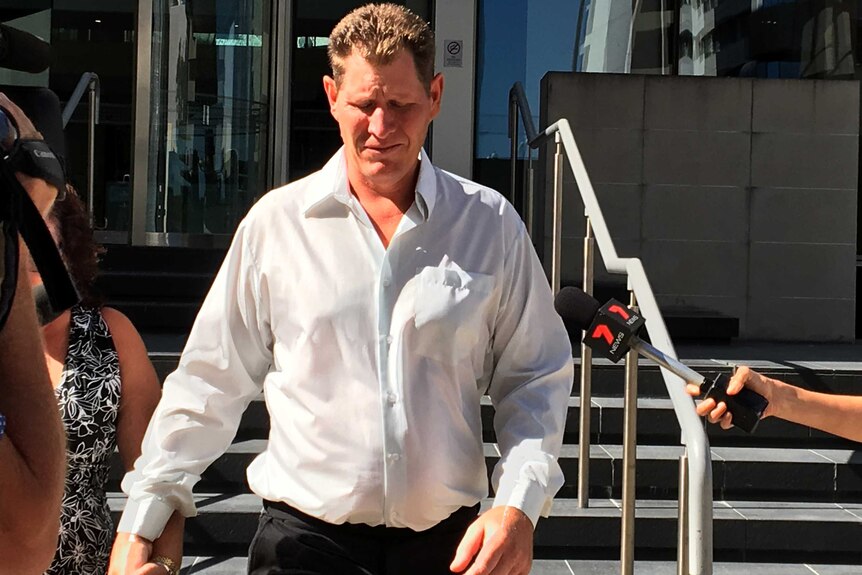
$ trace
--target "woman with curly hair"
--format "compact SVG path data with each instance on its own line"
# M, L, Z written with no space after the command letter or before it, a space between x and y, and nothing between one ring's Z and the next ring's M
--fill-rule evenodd
M56 202L47 220L73 281L81 296L81 303L53 318L48 317L42 329L46 361L67 434L67 471L57 551L47 575L106 574L115 532L106 497L106 487L113 454L117 449L124 468L130 470L140 453L141 442L150 418L160 398L159 381L140 336L127 317L113 308L105 307L95 290L99 256L105 250L95 243L87 211L71 187L65 198ZM181 560L183 518L177 513L154 546L153 561L137 571L135 575L172 573ZM42 283L37 271L31 271L33 286ZM112 572L125 573L124 567L112 565ZM118 564L126 558L118 558L113 561Z

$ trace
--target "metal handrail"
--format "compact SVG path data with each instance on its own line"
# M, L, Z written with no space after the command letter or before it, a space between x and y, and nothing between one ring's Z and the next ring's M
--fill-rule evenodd
M88 95L88 136L87 159L87 204L91 222L96 227L94 221L94 187L95 181L94 174L95 152L95 127L99 122L100 96L100 80L98 74L87 72L82 74L76 87L62 111L63 128L65 129L86 91Z
M552 137L560 138L573 173L602 258L609 273L626 275L629 290L635 294L641 315L645 318L652 345L673 359L677 356L641 260L637 258L622 258L618 255L569 123L566 119L560 119L540 132L534 126L529 105L522 84L517 82L510 91L510 110L517 110L523 121L529 147L537 148ZM692 400L685 390L685 381L664 368L660 369L682 432L681 442L685 447L685 455L688 461L687 506L688 515L689 575L711 575L713 559L712 519L713 513L711 456L706 432ZM589 405L582 405L580 409L589 409ZM517 131L510 135L517 139Z

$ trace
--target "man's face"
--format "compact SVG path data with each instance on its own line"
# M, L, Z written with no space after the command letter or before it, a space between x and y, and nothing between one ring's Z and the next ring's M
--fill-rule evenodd
M339 124L341 136L345 146L349 179L354 186L361 182L381 194L399 191L410 185L418 167L417 158L431 121L439 113L443 84L442 76L438 74L427 91L419 79L412 55L403 50L390 64L379 66L371 64L355 52L343 60L344 73L338 86L332 77L324 77L324 86L333 116Z

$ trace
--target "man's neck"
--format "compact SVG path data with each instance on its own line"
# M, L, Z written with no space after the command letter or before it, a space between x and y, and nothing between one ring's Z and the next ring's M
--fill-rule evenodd
M370 181L359 174L348 174L350 189L353 194L367 210L375 206L389 211L398 208L402 214L406 212L414 201L420 168L420 164L416 163L416 169L409 175L396 182L387 183ZM389 209L384 208L389 205Z
M389 188L381 188L370 183L361 178L357 178L355 183L351 180L350 187L351 193L357 198L371 221L385 247L388 246L403 216L415 201L416 187L419 171L418 166L412 177Z
M357 198L368 216L384 247L388 247L399 225L404 213L410 208L415 197L415 192L409 196L403 195L398 198L394 198L366 190L361 191L351 186L351 191Z

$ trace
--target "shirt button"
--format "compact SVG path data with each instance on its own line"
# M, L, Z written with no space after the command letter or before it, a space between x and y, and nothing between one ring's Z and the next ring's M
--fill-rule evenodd
M382 281L382 285L385 287L389 287L391 284L391 279L388 277L384 277Z
M400 460L400 455L396 453L392 453L387 455L388 459L393 463L396 462Z
M387 394L387 400L390 405L393 405L397 403L398 398L397 394L391 392Z
M385 339L386 343L388 344L392 344L393 340L393 338L391 335L387 335Z

